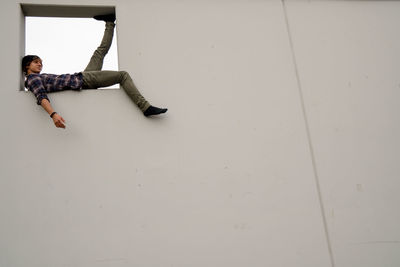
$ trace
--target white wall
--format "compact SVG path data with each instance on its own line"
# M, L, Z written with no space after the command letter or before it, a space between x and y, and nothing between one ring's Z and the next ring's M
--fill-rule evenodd
M20 8L18 1L6 0L1 3L0 29L2 36L1 93L0 213L0 267L87 266L194 266L198 267L245 266L396 266L400 265L399 248L398 175L399 90L398 29L400 5L398 1L285 1L273 0L141 1L66 1L61 4L116 5L120 68L131 73L138 87L153 104L170 108L164 117L146 119L121 90L94 90L78 92L63 92L50 95L54 107L67 121L67 130L57 130L31 94L19 91L21 45ZM28 1L32 3L55 4L49 1Z
M400 1L316 1L308 5L293 0L288 8L299 69L316 161L334 254L337 266L400 266L400 217L397 205L400 201L398 193L400 169L398 162L400 145L399 141L400 125L399 113L400 85L400 67L399 54L400 40L398 31L400 6Z

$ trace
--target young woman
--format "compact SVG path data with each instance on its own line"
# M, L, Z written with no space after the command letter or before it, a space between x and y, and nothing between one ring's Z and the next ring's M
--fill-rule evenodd
M126 71L102 71L104 57L107 54L112 42L115 24L115 14L95 16L94 19L105 21L106 25L103 38L101 43L92 56L89 63L83 72L79 72L74 74L64 74L60 75L50 74L41 74L42 66L42 60L37 55L27 55L22 60L22 69L26 77L25 86L29 90L34 94L37 100L37 104L43 107L53 120L56 127L61 128L65 128L65 120L58 114L54 110L46 93L67 90L96 89L100 87L106 87L117 83L121 85L124 90L133 101L141 110L145 116L158 115L166 112L168 109L162 108L154 107L143 97L134 84L132 79Z

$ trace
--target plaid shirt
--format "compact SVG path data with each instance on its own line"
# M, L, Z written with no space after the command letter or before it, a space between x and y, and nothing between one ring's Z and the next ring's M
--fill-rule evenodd
M46 93L61 91L70 89L75 90L81 90L83 82L82 73L76 73L74 74L65 74L61 75L47 74L31 74L27 76L25 83L25 87L34 94L37 100L37 104L40 105L42 100L45 99L49 100Z

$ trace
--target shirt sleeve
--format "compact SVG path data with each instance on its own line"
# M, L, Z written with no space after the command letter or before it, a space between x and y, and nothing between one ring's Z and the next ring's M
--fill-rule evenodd
M47 99L50 103L50 101L47 95L47 92L44 86L41 78L40 75L33 75L31 74L27 80L26 87L27 85L28 90L29 90L33 93L37 100L37 104L40 105L42 100L45 99Z

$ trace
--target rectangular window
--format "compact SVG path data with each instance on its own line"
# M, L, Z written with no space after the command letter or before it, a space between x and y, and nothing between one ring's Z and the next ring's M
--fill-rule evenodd
M80 72L84 70L88 63L93 53L100 43L102 39L105 27L105 22L94 20L93 16L101 14L115 13L115 7L105 6L76 6L54 5L21 4L22 11L24 16L24 30L25 44L21 58L25 55L38 55L43 61L43 66L42 73L62 74ZM103 66L103 70L118 70L117 38L115 30L111 48L105 58ZM116 85L106 88L116 88Z

